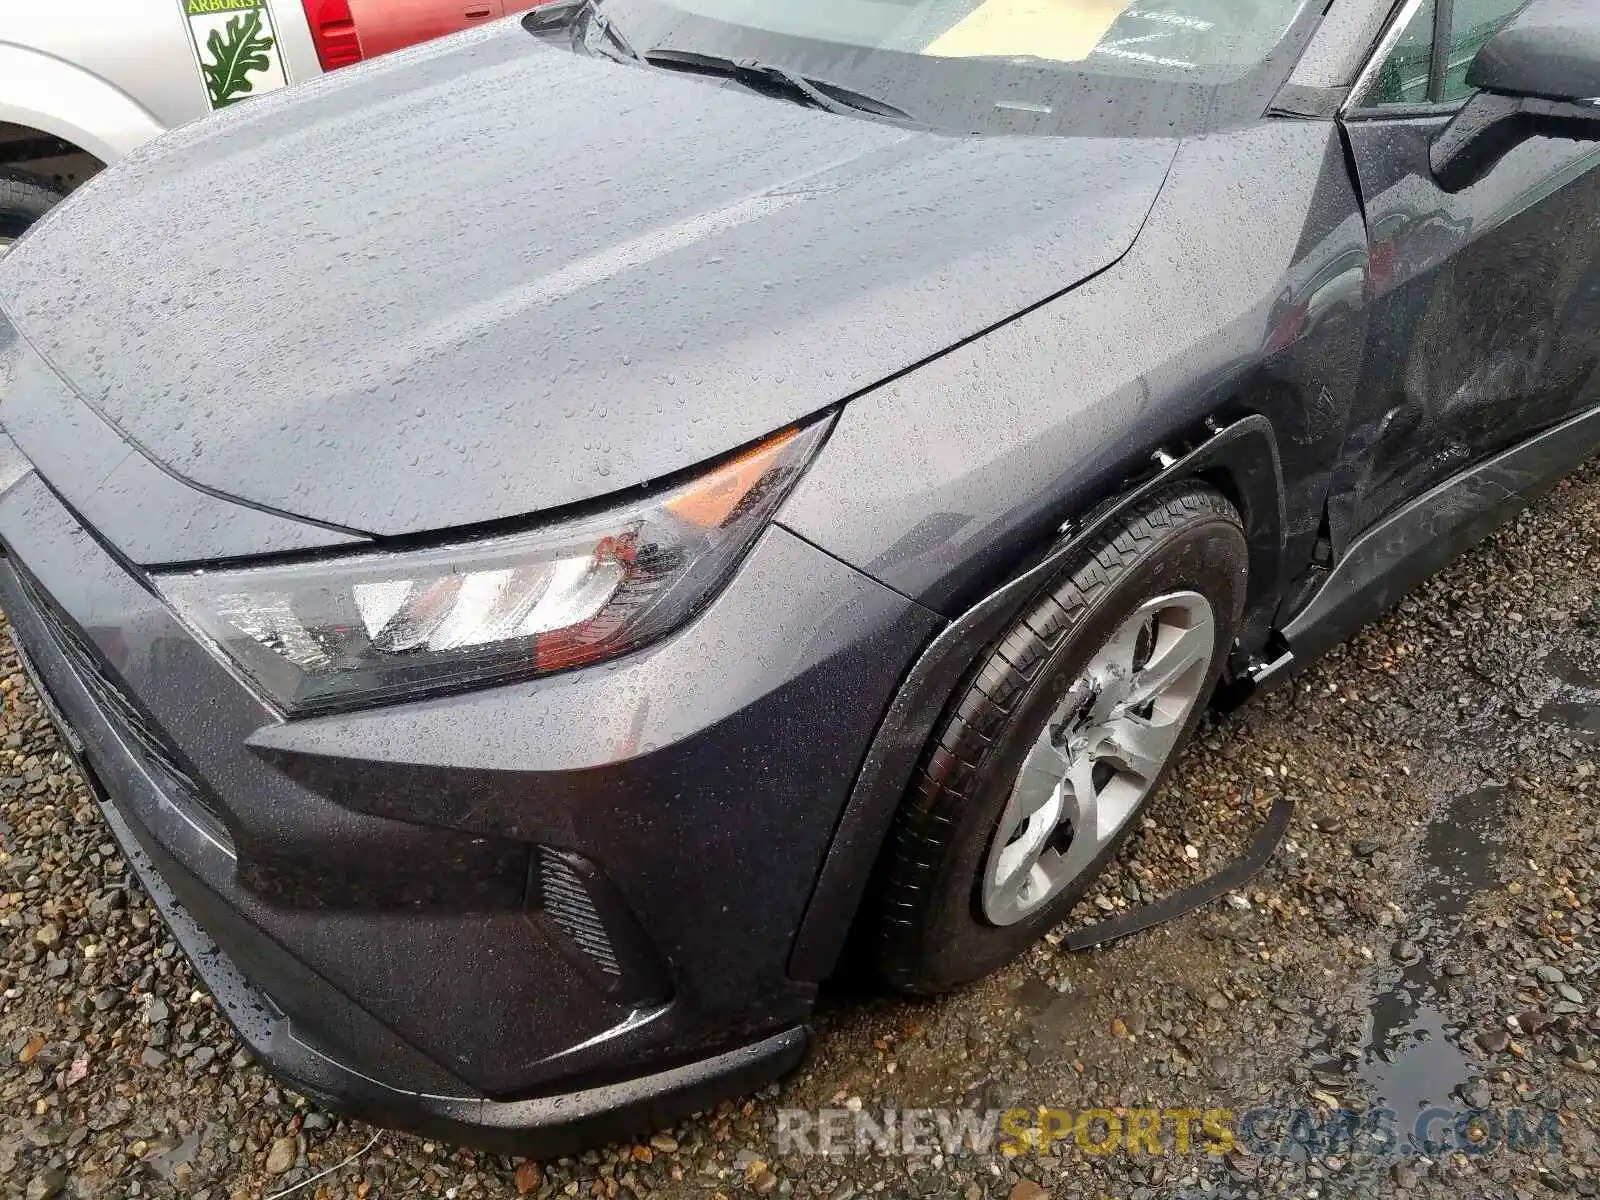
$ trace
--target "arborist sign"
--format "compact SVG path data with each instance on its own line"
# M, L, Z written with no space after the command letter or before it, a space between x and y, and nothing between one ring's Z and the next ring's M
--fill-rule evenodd
M253 95L283 87L288 82L275 29L266 0L180 0L211 108L221 108Z

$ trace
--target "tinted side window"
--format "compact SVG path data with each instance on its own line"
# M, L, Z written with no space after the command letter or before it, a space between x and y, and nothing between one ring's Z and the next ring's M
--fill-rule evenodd
M1383 65L1376 86L1368 103L1382 105L1417 105L1427 103L1435 19L1435 0L1425 0L1408 24Z
M1464 82L1469 67L1480 48L1495 36L1525 4L1525 0L1455 0L1452 17L1452 30L1442 100L1445 104L1468 99L1473 92Z
M1368 104L1383 105L1455 104L1468 98L1472 91L1464 81L1475 54L1525 5L1527 0L1426 0L1416 10L1382 67ZM1429 88L1434 66L1436 24L1441 4L1448 7L1449 45L1437 48L1440 58L1440 80Z

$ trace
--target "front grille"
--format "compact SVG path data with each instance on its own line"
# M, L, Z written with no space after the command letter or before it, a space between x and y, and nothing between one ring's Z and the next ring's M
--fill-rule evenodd
M18 568L15 573L51 640L112 726L130 743L145 767L153 774L171 799L188 807L213 835L226 842L227 834L217 809L205 790L182 763L155 726L106 669L98 651L55 607L26 572Z

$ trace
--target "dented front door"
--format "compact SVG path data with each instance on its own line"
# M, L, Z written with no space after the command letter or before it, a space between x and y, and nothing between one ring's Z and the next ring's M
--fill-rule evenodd
M1393 508L1462 470L1600 401L1595 384L1600 341L1600 155L1593 146L1541 137L1521 145L1479 183L1461 193L1446 193L1434 183L1429 164L1429 143L1454 113L1445 105L1375 104L1346 116L1344 124L1367 216L1370 262L1366 291L1371 316L1362 378L1328 509L1334 551Z

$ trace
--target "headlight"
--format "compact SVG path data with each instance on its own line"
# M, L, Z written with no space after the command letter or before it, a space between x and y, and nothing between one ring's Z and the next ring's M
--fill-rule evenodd
M622 653L659 637L692 616L728 578L816 447L828 423L823 421L781 433L687 483L628 505L516 535L492 537L419 552L382 552L279 565L158 575L156 585L181 616L237 665L282 711L295 714L410 698L426 693L564 670Z

